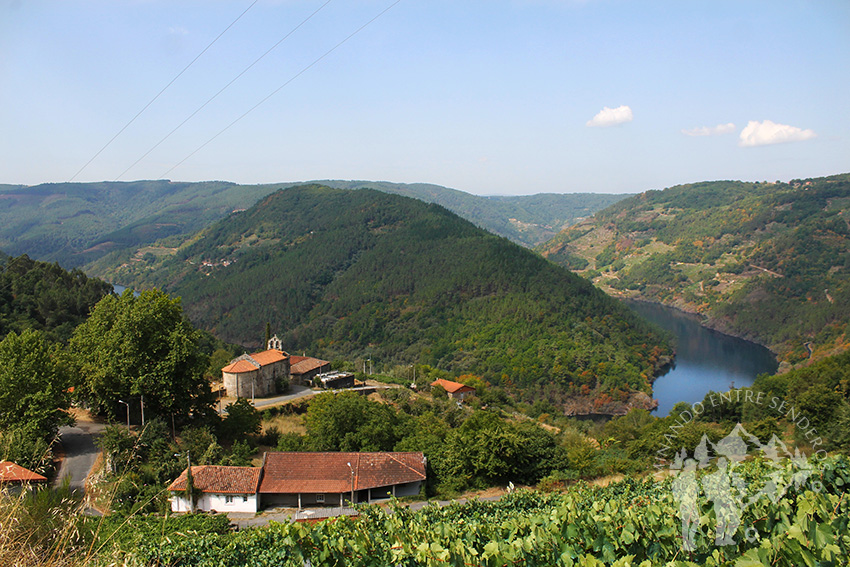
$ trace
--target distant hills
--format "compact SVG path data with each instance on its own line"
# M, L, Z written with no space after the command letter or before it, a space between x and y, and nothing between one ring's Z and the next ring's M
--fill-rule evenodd
M25 253L36 259L58 262L66 267L84 266L111 252L123 253L126 258L142 247L170 238L165 245L179 244L189 235L237 210L248 208L268 194L297 184L243 185L220 181L189 183L187 182L155 181L44 184L35 186L0 185L0 249L13 256ZM421 184L408 185L383 182L337 181L325 184L351 189L369 187L441 204L488 230L529 246L545 241L562 228L624 197L620 195L577 194L487 198L433 185Z
M322 358L371 358L396 364L425 363L460 372L476 373L497 384L520 389L530 398L543 397L565 403L570 396L581 396L602 414L605 404L624 405L635 392L649 392L652 373L668 352L665 341L629 310L582 279L507 240L485 232L442 207L372 190L342 190L316 185L283 189L207 228L170 252L122 264L103 274L112 280L139 287L156 286L181 297L187 315L197 324L227 341L254 347L261 343L267 321L292 351L306 350ZM640 403L650 403L645 393Z
M384 182L356 181L326 181L315 182L331 187L345 189L355 189L368 188L418 199L426 202L439 204L460 216L489 231L526 246L533 246L549 240L561 230L630 195L620 194L571 193L567 194L544 193L521 196L497 196L483 197L431 184L404 184Z
M567 229L537 249L545 256L584 275L610 294L661 302L704 315L708 325L766 344L788 363L797 363L847 349L850 309L850 174L823 178L793 180L788 183L749 183L726 181L692 184L643 193L619 202Z

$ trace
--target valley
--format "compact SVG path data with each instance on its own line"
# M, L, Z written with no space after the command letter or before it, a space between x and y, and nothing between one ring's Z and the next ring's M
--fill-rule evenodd
M570 228L538 248L543 255L582 274L612 296L659 302L701 316L706 326L765 345L776 353L785 368L844 351L850 304L848 297L848 210L850 183L846 174L831 177L776 183L711 182L650 191L619 203Z

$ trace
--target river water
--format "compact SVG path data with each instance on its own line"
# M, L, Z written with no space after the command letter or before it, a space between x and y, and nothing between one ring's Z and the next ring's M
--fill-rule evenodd
M676 339L676 365L653 383L653 397L657 399L659 404L656 414L665 417L676 403L682 401L693 403L703 400L708 391L727 391L731 385L738 387L750 386L759 374L775 372L778 366L773 354L763 346L701 326L698 317L658 304L631 301L627 304L641 316L673 334Z

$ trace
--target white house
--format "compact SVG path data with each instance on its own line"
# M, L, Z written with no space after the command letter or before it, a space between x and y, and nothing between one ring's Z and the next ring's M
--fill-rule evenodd
M196 491L195 502L195 510L200 511L233 512L245 512L256 513L259 509L259 487L262 474L262 468L202 465L191 467L193 482ZM187 474L185 469L181 474L167 489L171 494L171 509L175 512L191 512L190 502L186 496Z
M342 506L351 501L358 503L419 494L426 477L426 460L422 452L270 452L265 454L262 467L192 466L193 483L196 489L195 507L197 511L237 512L256 512L263 506L309 507ZM190 504L185 494L187 479L185 470L169 487L172 510L176 512L190 512Z

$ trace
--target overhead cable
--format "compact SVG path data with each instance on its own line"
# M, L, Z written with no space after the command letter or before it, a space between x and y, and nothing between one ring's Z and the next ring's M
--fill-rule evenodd
M143 113L181 76L234 25L260 0L255 0L191 61L167 84L128 122L85 164L69 179L69 182L74 180L84 170L108 147Z
M261 60L265 57L311 19L333 0L327 0L313 12L290 31L276 43L256 59L238 74L229 82L199 107L161 139L144 154L117 176L115 182L122 177L163 143L204 108L227 89Z
M320 62L337 49L349 40L378 19L395 6L401 2L401 0L397 0L334 46L301 70L276 89L234 120L221 130L160 176L160 178L164 178L172 171L181 165L233 126L303 74Z

